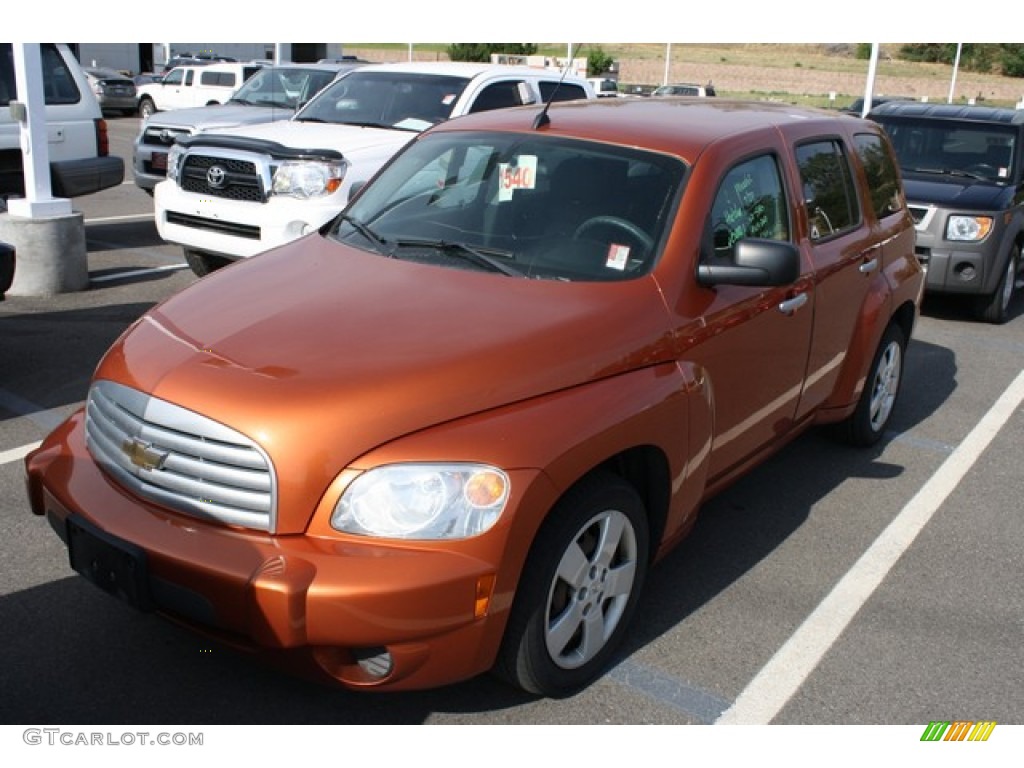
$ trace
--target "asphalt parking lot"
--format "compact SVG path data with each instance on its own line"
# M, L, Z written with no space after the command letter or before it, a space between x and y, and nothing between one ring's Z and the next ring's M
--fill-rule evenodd
M108 345L142 312L195 281L176 248L161 241L152 222L152 202L130 179L130 147L139 119L111 119L112 148L126 158L126 184L74 203L85 215L91 284L87 291L48 298L11 297L0 305L0 514L7 535L0 546L0 643L8 657L0 672L0 724L59 723L583 724L630 723L926 724L935 720L994 720L1001 724L1024 724L1024 590L1024 513L1020 448L1024 441L1024 291L1014 299L1011 321L999 327L978 323L957 303L928 300L908 351L904 386L891 432L874 450L857 451L812 431L708 504L692 536L651 573L637 621L617 664L597 684L567 700L534 700L485 677L437 691L383 695L349 693L282 676L151 615L137 614L72 574L65 549L44 520L31 515L24 497L22 455L83 402L91 372Z

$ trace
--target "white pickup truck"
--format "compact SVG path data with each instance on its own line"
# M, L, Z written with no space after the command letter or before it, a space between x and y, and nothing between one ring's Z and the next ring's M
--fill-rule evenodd
M563 101L596 97L586 79L542 68L466 63L414 63L368 65L345 75L323 90L290 120L205 132L178 139L168 155L167 179L154 188L156 225L163 240L183 246L186 261L199 277L234 260L249 257L317 230L345 207L352 187L366 181L403 146L430 125L466 114L500 108Z

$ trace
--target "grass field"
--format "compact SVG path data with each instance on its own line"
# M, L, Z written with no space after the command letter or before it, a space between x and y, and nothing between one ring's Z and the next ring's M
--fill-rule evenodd
M671 53L667 80L677 82L714 83L718 95L777 100L821 106L844 106L865 91L869 61L855 58L855 45L797 44L675 44L582 44L574 56L585 57L596 47L619 62L619 82L628 85L659 85L666 79L666 53ZM966 103L970 100L995 106L1013 106L1024 99L1024 79L957 71L954 84L952 66L909 62L897 60L898 44L882 46L873 90L876 95L898 95L933 102L947 102L953 85L953 102ZM345 44L345 51L372 60L406 60L409 55L409 43L395 44ZM412 45L412 54L415 59L446 59L446 44ZM563 58L567 55L567 43L537 43L540 54Z

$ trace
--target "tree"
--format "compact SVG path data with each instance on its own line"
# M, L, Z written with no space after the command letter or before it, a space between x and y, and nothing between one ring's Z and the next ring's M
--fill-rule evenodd
M587 59L587 71L589 76L599 76L609 71L614 63L613 57L605 52L600 46L598 46L590 49Z

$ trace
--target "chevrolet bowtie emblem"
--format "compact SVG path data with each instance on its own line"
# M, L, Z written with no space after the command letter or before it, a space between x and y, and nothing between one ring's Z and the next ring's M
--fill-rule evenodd
M150 470L160 469L168 456L167 452L157 450L150 444L136 438L129 438L123 441L121 448L132 464L143 469Z

